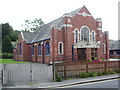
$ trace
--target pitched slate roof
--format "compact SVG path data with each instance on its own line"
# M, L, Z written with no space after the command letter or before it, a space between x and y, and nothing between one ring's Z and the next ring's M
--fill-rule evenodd
M62 19L63 21L63 16L59 18L54 20L55 21L49 22L51 23L46 24L39 28L34 32L22 32L23 36L26 41L26 43L33 43L39 41L46 40L44 39L49 39L51 37L50 33L51 29L50 29L52 25L56 25L59 29L60 28L63 26L63 22ZM73 11L70 13L67 14L71 16L72 16L72 17L78 13L79 10L80 12L81 8L80 8L78 9L77 9Z
M28 32L22 31L23 38L25 39L26 43L28 43L32 42L33 38L38 34L36 33Z
M110 41L109 44L110 50L116 50L120 49L120 40L116 41Z

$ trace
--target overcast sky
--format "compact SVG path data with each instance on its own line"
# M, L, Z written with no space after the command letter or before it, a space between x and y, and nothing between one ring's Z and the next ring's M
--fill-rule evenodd
M66 13L68 13L85 5L90 12L94 18L102 18L103 27L103 31L109 31L109 38L115 40L119 39L118 38L118 1L120 1L120 0L0 0L1 5L0 6L0 12L1 10L0 17L0 23L4 23L9 22L9 23L13 28L13 29L17 30L21 30L22 29L21 24L24 24L24 20L28 19L41 18L46 23L47 23L61 16Z

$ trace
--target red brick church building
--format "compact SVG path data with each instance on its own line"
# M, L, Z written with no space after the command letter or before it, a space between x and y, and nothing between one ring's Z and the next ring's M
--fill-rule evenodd
M54 56L55 57L60 57L64 60L66 60L65 58L68 56L72 56L73 59L69 59L73 61L75 56L77 59L78 60L84 60L84 61L96 58L101 59L109 59L109 40L108 33L107 31L103 32L102 31L102 22L101 18L94 19L94 18L85 6L83 6L83 7L73 11L65 14L59 18L51 22L46 24L39 28L34 32L21 32L19 38L18 42L17 47L18 48L14 49L14 60L27 61L37 62L42 63L48 63L52 62Z

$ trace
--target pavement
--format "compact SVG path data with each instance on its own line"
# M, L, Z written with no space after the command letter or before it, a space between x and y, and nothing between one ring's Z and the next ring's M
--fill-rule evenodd
M38 83L29 84L25 85L21 85L9 86L3 86L3 88L54 88L67 86L71 85L80 84L91 82L95 82L100 81L112 79L120 77L120 75L116 74L114 74L112 75L100 76L96 77L84 78L80 79L82 78L77 79L65 80L64 80L61 82L52 82Z

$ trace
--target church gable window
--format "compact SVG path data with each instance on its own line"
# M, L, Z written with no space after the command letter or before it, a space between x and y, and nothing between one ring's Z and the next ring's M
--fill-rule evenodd
M81 30L81 41L84 41L89 42L89 28L87 27L82 27Z

